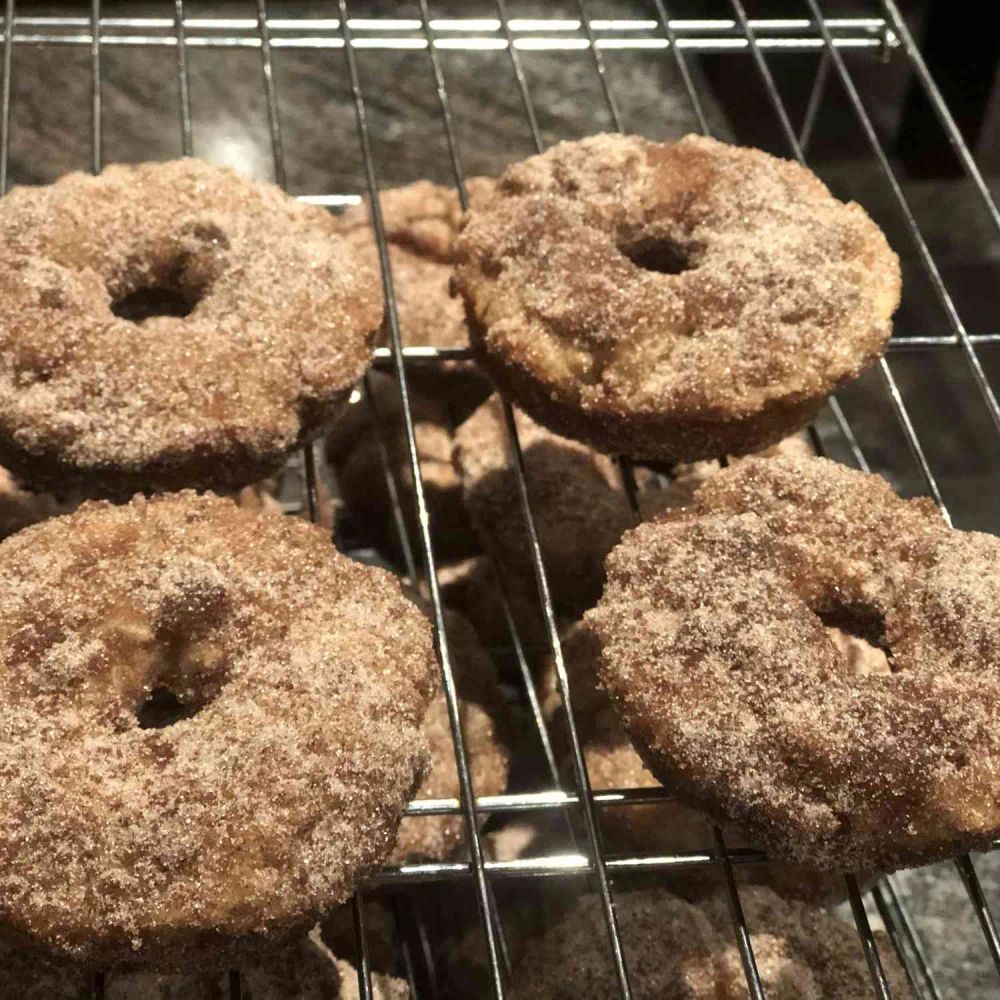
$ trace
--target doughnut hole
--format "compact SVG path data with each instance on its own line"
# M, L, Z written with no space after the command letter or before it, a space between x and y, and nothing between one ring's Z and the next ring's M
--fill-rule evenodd
M851 673L857 676L876 674L888 674L895 671L891 650L887 642L884 615L873 607L861 604L834 604L819 609L816 613Z
M643 270L666 275L678 275L690 269L692 265L685 249L669 238L660 237L643 239L619 246L619 251L637 267Z
M197 581L192 585L181 587L175 597L166 599L153 616L132 601L121 601L106 615L101 636L111 667L111 683L120 693L124 710L123 728L161 729L195 716L216 698L229 678L229 657L216 638L228 612L228 600L221 590Z
M183 295L179 289L163 286L141 286L112 300L111 311L115 316L139 324L152 317L168 316L180 318L188 316L196 304Z
M226 251L231 247L228 238L219 226L209 223L188 224L176 237L141 249L130 256L122 273L113 277L107 284L111 312L118 317L139 325L150 319L161 317L184 318L191 314L211 285L226 267Z

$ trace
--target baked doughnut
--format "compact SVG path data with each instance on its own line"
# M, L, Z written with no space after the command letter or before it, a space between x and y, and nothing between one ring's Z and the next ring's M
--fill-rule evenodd
M367 366L381 316L377 275L335 231L335 221L322 209L298 203L277 188L189 158L162 164L115 165L96 177L73 173L46 187L12 189L0 205L0 462L33 488L70 489L117 497L189 486L230 491L273 473L290 450L331 423L350 389Z
M358 532L396 562L402 563L402 551L392 501L386 482L379 437L396 487L407 535L417 556L421 549L410 459L398 383L394 377L373 371L368 379L379 421L372 419L372 403L360 393L351 402L326 439L326 452L346 510ZM463 500L461 483L452 462L452 439L451 422L445 401L418 389L410 389L410 405L426 503L430 514L436 557L443 559L461 559L478 550Z
M607 561L608 581L601 603L586 618L601 643L601 677L648 767L683 801L736 823L774 857L833 870L896 869L986 846L1000 831L1000 665L996 603L1000 540L985 534L949 530L928 500L900 500L884 480L819 459L750 460L719 473L702 486L686 515L646 524L628 533ZM882 649L886 658L855 671L841 655L823 625L834 625Z
M696 906L661 890L615 893L615 905L635 1000L714 1000L749 996L725 897L719 894ZM769 1000L869 1000L873 985L854 929L823 910L783 899L764 886L741 887L740 897L751 936L759 974ZM585 896L526 949L515 970L512 997L539 1000L611 1000L620 996L609 952L606 928L596 898ZM893 998L914 997L886 934L873 931Z
M24 529L0 547L0 940L103 967L135 962L166 972L194 961L232 964L307 931L320 912L350 896L359 877L390 854L403 810L426 768L426 748L418 727L433 691L436 666L428 623L389 574L337 555L322 531L296 519L253 514L223 499L185 492L119 506L89 502L74 514Z
M584 623L575 624L562 639L563 660L568 674L576 724L581 741L591 787L596 790L662 787L634 749L608 696L598 684L599 643ZM710 820L703 814L672 799L661 802L599 809L599 818L605 850L613 854L670 854L714 850ZM815 902L842 899L847 889L842 875L834 872L823 872L793 864L770 861L766 864L741 864L735 867L735 876L739 881L767 883L783 896ZM569 773L570 750L565 733L564 708L556 687L554 666L550 658L548 671L542 679L542 702L558 760ZM678 891L699 891L706 885L718 885L718 868L714 866L685 868L671 874L671 886ZM882 652L863 649L864 643L830 629L836 641L843 644L842 655L858 663L867 652L884 660ZM742 832L727 823L722 826L729 849L750 846Z
M506 790L510 758L505 708L492 662L481 646L471 625L458 614L445 610L445 624L459 701L460 712L473 789L476 796L497 795ZM447 860L465 841L465 824L462 815L404 816L389 864L402 864L425 860ZM459 798L460 788L446 698L441 690L430 704L421 727L430 749L430 766L417 792L417 797L422 799Z
M541 423L604 451L667 464L744 453L770 444L810 421L830 393L883 353L901 288L898 263L880 231L858 205L838 202L809 170L763 153L692 135L666 145L633 136L601 135L562 144L504 170L486 207L472 210L458 244L456 282L467 303L473 349L497 385Z
M541 426L519 411L514 412L525 465L525 474L536 528L553 597L558 609L574 617L597 601L603 584L603 559L634 520L613 462L584 445L562 438ZM469 516L483 546L512 586L537 594L536 578L499 397L493 396L456 430L453 459L460 475Z
M467 348L470 344L462 300L452 295L450 287L454 260L454 246L463 213L456 191L423 180L409 185L380 192L380 202L389 252L401 338L404 346L421 347ZM415 387L440 396L456 421L460 421L490 393L489 381L471 360L450 360L442 362L411 362L407 368L408 378ZM378 258L368 203L344 211L338 226L347 241L377 268ZM471 204L483 204L493 187L487 178L471 178L466 185Z

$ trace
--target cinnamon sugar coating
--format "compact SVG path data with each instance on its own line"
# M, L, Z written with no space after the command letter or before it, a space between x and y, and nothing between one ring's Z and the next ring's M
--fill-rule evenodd
M666 145L633 136L601 135L562 144L504 170L486 207L472 210L458 244L457 285L466 300L473 349L498 386L536 419L557 431L608 452L664 462L691 461L760 449L808 422L831 391L854 377L883 351L899 296L899 265L881 232L858 205L839 203L810 171L767 154L692 135Z
M686 515L645 524L628 533L607 561L608 583L599 606L586 617L601 645L601 677L647 765L684 802L735 822L774 857L830 869L892 868L923 863L987 845L1000 831L1000 625L995 606L1000 539L947 529L928 500L902 500L881 480L820 459L752 459L721 472L702 486ZM885 665L844 658L824 626L833 624L883 649Z
M348 391L367 366L381 317L377 275L337 233L335 221L322 209L299 203L275 187L193 159L165 163L110 166L97 178L73 173L46 187L13 189L0 204L0 462L33 487L78 488L94 495L126 497L132 492L194 487L232 490L273 473L290 450L331 423ZM160 300L154 314L144 319L136 296Z
M322 531L296 519L253 514L223 499L186 492L120 506L89 502L74 514L25 529L0 546L0 939L103 967L135 963L167 971L198 961L232 964L307 931L321 912L349 897L359 877L390 854L403 810L427 766L425 742L419 731L437 670L428 623L389 574L351 561L335 552Z
M456 613L445 611L445 622L451 662L459 698L459 708L473 789L476 796L496 795L506 791L510 754L508 747L509 724L492 662L480 644L472 626ZM401 824L395 848L388 862L398 864L422 860L447 860L465 841L465 824L462 815L404 817ZM430 767L416 795L421 799L460 798L460 788L446 698L441 690L431 702L423 721L422 730L430 750Z
M391 265L400 332L404 347L468 347L469 339L463 303L451 293L455 242L463 215L457 192L425 180L379 193ZM443 402L452 408L456 419L463 419L490 392L488 380L471 361L451 360L443 362L410 362L407 373L414 386L447 395ZM339 232L377 269L379 265L369 206L367 202L347 210L338 220ZM484 204L492 190L492 182L485 178L471 178L466 185L471 204Z
M710 1000L746 998L748 993L725 896L720 893L695 906L663 890L615 893L615 905L635 1000ZM862 949L852 928L821 909L783 899L764 886L741 887L740 898L750 931L758 970L767 996L773 1000L868 1000L873 991ZM596 899L585 897L527 948L514 973L513 997L537 1000L610 1000L621 996L608 951L607 933ZM878 930L875 936L892 997L907 998L914 996L887 936Z

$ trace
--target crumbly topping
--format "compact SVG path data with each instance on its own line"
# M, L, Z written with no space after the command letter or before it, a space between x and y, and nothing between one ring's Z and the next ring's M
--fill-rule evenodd
M604 449L636 454L618 421L628 420L638 433L644 422L668 417L710 424L758 416L773 408L801 406L856 375L883 350L899 295L899 264L880 231L858 205L841 203L805 168L758 151L693 136L665 145L633 136L601 135L561 144L504 171L483 210L472 210L458 244L457 282L473 317L473 345L492 375L537 416L566 431L575 419L575 433ZM638 457L713 457L726 451L685 456L662 442L663 456L650 454L647 440Z
M1000 647L1000 625L993 607L1000 540L988 535L947 530L930 501L899 499L884 480L819 459L753 459L722 471L702 486L686 514L673 513L628 532L608 560L606 593L586 619L601 643L601 677L648 767L683 801L735 822L775 857L830 869L888 868L915 864L983 845L1000 831L997 770L1000 763L1000 678L994 651ZM835 625L884 649L889 670L866 664L858 671L831 640L826 625Z
M109 166L98 178L73 173L46 187L13 189L0 203L0 298L5 308L0 330L0 460L29 481L65 488L74 481L98 493L185 486L236 488L270 473L293 446L331 421L346 392L366 368L381 316L376 274L336 232L335 222L324 210L299 203L278 188L187 158L169 163ZM149 287L166 292L192 307L188 316L156 315L137 323L114 314L112 304Z
M436 668L429 625L390 574L354 563L333 550L323 532L299 520L254 514L220 498L183 493L117 507L91 502L72 515L25 529L0 545L0 936L66 957L112 966L133 960L166 970L209 953L216 964L308 928L320 912L350 896L357 879L391 852L402 811L424 773L426 747L418 727L432 694ZM173 725L144 729L139 721L153 692L173 698Z

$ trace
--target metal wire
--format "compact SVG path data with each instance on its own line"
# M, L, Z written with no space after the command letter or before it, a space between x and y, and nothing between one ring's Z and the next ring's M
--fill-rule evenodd
M451 665L438 582L430 524L414 430L393 282L392 271L378 191L377 173L371 146L366 106L355 53L351 43L351 32L346 0L337 0L345 43L343 50L355 106L355 116L370 202L371 222L376 238L382 277L383 300L398 380L410 467L412 473L419 528L433 611L438 652L453 741L468 843L475 871L477 903L486 939L493 995L500 1000L505 994L500 965L498 940L485 870L473 789L459 710L458 697Z
M891 992L881 962L876 944L855 877L849 873L845 877L850 905L876 995L881 1000L891 1000Z
M630 1000L632 993L617 916L614 908L592 790L573 711L569 679L564 660L542 552L531 507L525 472L524 461L514 414L509 402L504 398L502 405L505 426L535 577L541 603L559 691L564 707L564 721L568 739L575 782L581 793L588 844L593 857L603 915L608 933L615 973L621 995L626 1000ZM543 144L531 95L517 49L512 43L511 27L505 0L497 0L497 9L504 33L508 40L508 52L512 69L521 97L536 150L541 153ZM464 190L464 179L460 173L456 178L460 190ZM467 196L463 194L463 205L468 206Z
M177 49L177 59L176 66L182 151L185 156L193 156L193 147L191 113L189 82L183 0L175 0L175 29Z
M3 71L0 83L0 196L7 191L7 175L9 158L11 94L13 59L13 35L12 28L15 12L15 0L5 0L4 19Z
M368 948L363 896L362 890L358 889L354 895L352 905L353 919L355 934L356 949L358 957L359 1000L372 1000L373 995L372 974Z
M91 37L90 41L91 61L92 146L92 171L96 174L101 171L103 158L102 139L102 98L101 75L101 37L100 18L101 0L91 0Z
M899 957L912 983L917 984L921 994L931 1000L942 1000L930 966L925 947L910 916L897 893L890 876L885 876L878 881L871 892L884 924L889 932Z
M1000 211L978 166L930 72L894 0L879 0L894 33L899 39L908 60L915 71L917 78L944 130L952 148L966 173L972 181L995 228L1000 232Z
M995 966L1000 972L1000 941L992 911L981 885L973 861L967 853L955 859L955 865L966 889Z
M841 53L832 44L832 36L825 24L819 0L805 0L817 23L838 76L878 165L889 186L924 269L946 314L949 324L959 341L975 382L987 406L996 429L1000 434L1000 407L952 298L947 288L898 178L882 145Z

